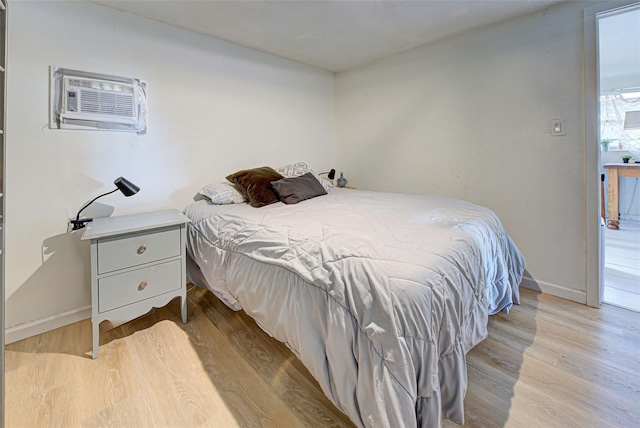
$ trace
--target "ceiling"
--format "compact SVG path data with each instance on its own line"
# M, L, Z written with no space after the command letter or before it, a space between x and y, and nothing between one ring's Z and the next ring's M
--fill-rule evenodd
M342 71L461 32L539 10L561 2L562 0L416 0L410 1L390 0L328 1L290 0L235 1L143 0L134 1L94 0L97 4L155 20L335 72Z

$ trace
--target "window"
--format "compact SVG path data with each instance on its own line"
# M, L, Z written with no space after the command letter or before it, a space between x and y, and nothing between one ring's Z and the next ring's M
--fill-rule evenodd
M640 110L640 88L634 88L632 89L622 89L603 92L600 97L601 141L609 141L608 148L606 143L602 145L602 150L617 151L627 150L637 143L638 137L636 132L623 129L624 125L625 115L626 111Z

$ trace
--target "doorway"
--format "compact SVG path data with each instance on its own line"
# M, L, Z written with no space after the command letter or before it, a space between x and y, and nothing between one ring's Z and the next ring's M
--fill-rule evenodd
M598 37L598 78L599 140L600 146L599 167L603 178L602 191L603 232L601 237L603 241L602 268L602 302L640 312L640 92L640 5L597 15Z

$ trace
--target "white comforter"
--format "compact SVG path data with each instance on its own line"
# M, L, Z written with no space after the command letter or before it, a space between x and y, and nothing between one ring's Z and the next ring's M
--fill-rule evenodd
M463 424L464 416L463 401L467 387L465 353L486 337L488 316L518 303L518 288L525 262L492 210L465 202L441 197L404 195L339 189L332 189L329 194L293 205L276 204L261 208L239 205L216 206L207 201L194 202L184 210L191 219L188 229L188 252L202 271L189 274L192 281L208 288L234 309L244 309L268 333L287 344L317 379L326 395L359 426L431 427L440 425L444 417Z

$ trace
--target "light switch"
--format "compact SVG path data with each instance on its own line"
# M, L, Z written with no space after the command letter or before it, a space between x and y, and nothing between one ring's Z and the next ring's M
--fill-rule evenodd
M566 134L565 124L565 120L563 119L552 119L550 122L551 132L551 136L565 136Z

